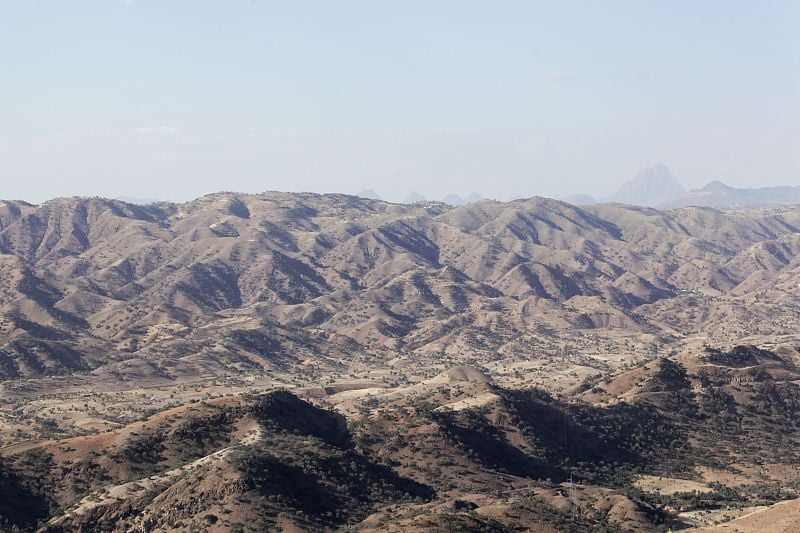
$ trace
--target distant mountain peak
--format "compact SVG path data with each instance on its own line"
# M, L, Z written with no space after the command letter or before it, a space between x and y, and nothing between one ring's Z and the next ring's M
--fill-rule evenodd
M405 199L402 203L405 204L412 204L426 201L425 197L416 191L412 191Z
M482 195L478 193L473 191L468 195L464 198L465 202L468 203L474 203L484 199Z
M704 186L700 190L704 192L725 193L735 190L734 188L722 182L717 180L718 181L713 181Z
M460 206L466 203L465 199L458 195L454 194L449 194L445 196L440 200L444 203L455 206Z
M375 200L382 200L382 198L372 189L367 189L360 191L356 196L363 198Z
M443 197L441 201L444 203L455 206L460 206L469 204L477 202L484 198L477 192L473 192L465 197L455 194L449 194Z
M667 166L661 163L657 163L641 170L635 178L623 184L612 198L613 201L625 203L652 206L656 206L667 203L683 196L686 191L676 178L669 170Z
M574 194L558 198L562 201L575 205L589 205L597 203L597 201L592 195L586 194Z

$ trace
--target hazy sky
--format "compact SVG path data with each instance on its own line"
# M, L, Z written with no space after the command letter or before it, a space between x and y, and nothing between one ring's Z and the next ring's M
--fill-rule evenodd
M769 184L800 185L800 1L711 0L629 1L308 0L0 0L0 197L39 201L59 195L96 195L183 200L213 191L297 190L355 192L371 187L386 199L400 200L414 189L431 198L474 191L500 199L528 195L607 194L652 162L663 161L686 187L694 188L716 179L738 186Z

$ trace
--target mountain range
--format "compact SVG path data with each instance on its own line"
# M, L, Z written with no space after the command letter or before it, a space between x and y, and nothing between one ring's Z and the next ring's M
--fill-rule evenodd
M338 529L386 531L447 529L509 531L528 523L534 531L655 530L733 520L779 521L792 512L800 477L795 470L800 433L793 414L800 406L800 284L800 206L725 211L704 207L658 209L614 203L581 206L539 197L506 202L483 200L461 206L433 203L396 204L349 195L269 192L253 195L220 192L188 202L141 205L99 198L60 198L39 204L0 201L0 524L7 529L58 531ZM768 515L734 516L729 509L754 508Z
M689 191L686 195L666 203L664 207L684 207L690 205L711 207L723 209L746 209L784 205L790 205L800 203L800 186L793 187L789 186L779 186L755 188L735 188L718 181L714 181L700 189Z
M800 203L800 187L780 186L753 188L735 188L718 181L713 181L702 188L687 192L665 165L658 163L644 169L633 179L623 184L614 195L598 199L586 194L580 194L563 197L564 201L578 205L589 205L597 203L621 203L661 208L671 208L695 206L722 209L752 209L796 204Z
M365 345L406 350L447 349L463 332L499 313L517 318L506 321L506 327L523 333L534 322L563 327L621 327L674 334L674 328L639 310L644 306L667 308L687 293L743 299L767 291L779 298L783 282L790 290L797 263L799 213L796 208L737 215L697 207L668 212L622 205L600 205L582 208L541 197L507 203L485 201L456 208L441 204L399 205L341 195L267 193L262 195L213 194L186 204L137 205L102 199L64 198L38 205L8 202L0 206L0 258L3 262L0 373L10 377L90 368L134 353L155 355L173 342L196 350L223 363L232 349L224 344L212 347L203 339L221 324L236 323L240 329L274 326L270 338L279 345L279 336L299 328L305 338L310 330ZM692 327L703 332L722 307Z

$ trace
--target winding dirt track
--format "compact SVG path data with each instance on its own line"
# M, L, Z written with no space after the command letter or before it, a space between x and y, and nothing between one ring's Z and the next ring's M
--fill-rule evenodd
M741 533L750 532L773 533L800 533L800 499L795 499L778 503L767 508L743 516L724 524L696 529L694 531L717 532L737 532Z

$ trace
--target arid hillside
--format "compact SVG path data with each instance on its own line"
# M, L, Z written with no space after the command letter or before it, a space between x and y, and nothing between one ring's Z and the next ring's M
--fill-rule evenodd
M724 212L708 208L658 210L611 203L582 207L540 197L504 203L486 200L459 207L436 203L401 205L343 195L218 193L184 204L137 205L95 198L61 198L40 205L0 202L0 472L0 524L26 531L229 531L358 529L363 531L516 530L524 523L532 531L640 531L760 520L791 507L800 483L796 469L800 430L793 419L800 406L800 207Z
M10 202L0 205L0 377L13 378L92 371L135 358L136 369L169 378L211 367L222 370L290 366L314 357L320 365L334 366L342 353L358 352L473 357L483 362L521 350L534 350L562 332L637 332L663 338L702 336L726 342L753 335L779 336L797 331L797 270L800 263L800 208L727 213L701 208L660 211L620 205L599 205L584 209L542 197L507 203L488 201L456 208L441 204L399 205L341 195L268 193L260 195L215 194L186 204L138 206L102 199L57 199L38 206ZM112 370L125 374L125 364Z
M785 355L745 346L726 352L711 350L694 356L695 367L662 359L641 367L640 392L624 401L605 402L588 396L582 401L554 397L540 389L509 389L496 385L486 373L471 367L455 367L422 383L385 390L344 391L326 396L324 409L287 391L224 396L167 409L136 422L91 435L38 441L0 449L0 489L6 497L0 504L0 522L4 527L47 532L82 531L324 531L342 528L360 531L518 531L523 524L528 531L660 531L729 521L748 523L781 513L781 524L799 526L784 510L796 506L800 475L796 468L800 426L787 415L800 407L799 371ZM624 375L607 385L612 390Z

